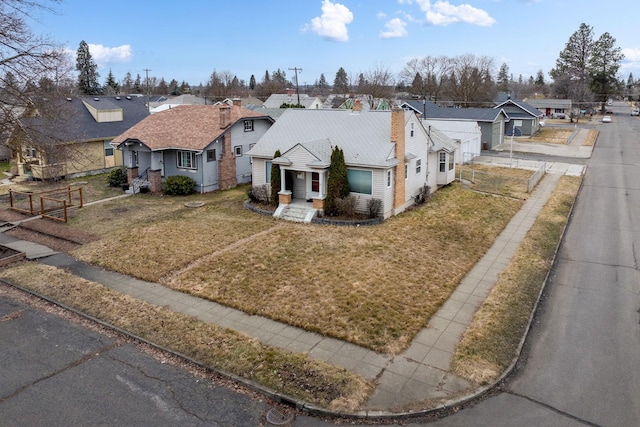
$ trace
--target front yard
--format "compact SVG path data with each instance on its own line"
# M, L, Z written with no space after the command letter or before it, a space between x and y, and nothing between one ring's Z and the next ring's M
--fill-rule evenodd
M396 354L403 350L455 288L460 280L483 254L521 205L522 201L465 191L456 184L437 192L428 204L373 227L342 227L288 223L257 215L243 208L244 188L182 199L148 196L129 198L84 208L71 220L70 225L99 236L99 240L75 249L73 255L83 260L243 310L351 342L377 351ZM199 208L186 208L183 203L190 200L204 201L205 205Z

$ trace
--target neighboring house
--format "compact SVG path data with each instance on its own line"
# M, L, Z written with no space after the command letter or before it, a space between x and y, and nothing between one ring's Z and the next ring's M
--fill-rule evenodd
M454 141L456 149L456 153L455 157L458 164L463 164L471 161L475 157L481 155L481 146L482 132L480 126L475 122L428 119L424 121L424 126L428 129L432 127L438 130Z
M322 110L288 109L248 153L252 160L253 187L269 186L272 165L279 165L282 177L279 198L280 204L274 216L278 217L284 214L289 205L308 203L307 221L317 214L324 215L324 203L327 193L328 175L332 150L338 146L344 154L351 194L357 197L357 211L368 212L368 204L371 199L379 199L383 205L378 215L385 219L403 211L414 203L426 186L434 190L453 181L455 177L455 148L452 141L439 132L426 130L414 113L397 108L392 111ZM281 154L277 159L273 155L279 150Z
M543 98L541 99L533 98L526 100L526 102L541 112L545 117L554 118L568 118L572 111L572 99L561 99Z
M263 104L263 108L280 108L284 104L301 104L306 109L322 109L323 104L320 98L310 96L307 94L298 94L293 90L288 90L286 94L272 94Z
M501 109L495 108L465 108L441 107L431 101L415 100L401 102L401 108L413 110L423 118L436 120L460 122L470 122L475 123L480 126L481 132L481 148L485 150L489 150L504 143L505 130L508 119L506 112Z
M251 171L250 158L245 154L268 129L273 122L272 118L235 105L180 105L173 108L151 115L114 139L113 143L123 153L124 163L128 170L129 183L133 185L138 177L148 178L150 191L156 193L161 192L163 177L179 175L191 177L196 183L194 190L201 193L230 188L242 183L251 182Z
M32 112L30 117L21 117L8 143L14 150L13 156L17 165L18 175L30 175L36 179L46 179L78 176L101 173L123 164L123 156L110 145L111 140L149 115L144 98L125 96L104 96L100 97L69 98L57 101L55 117L42 115L37 112Z
M544 116L539 110L524 101L508 97L505 101L498 103L493 109L502 110L506 113L509 120L507 122L505 132L508 135L523 136L532 136L540 130L540 122Z

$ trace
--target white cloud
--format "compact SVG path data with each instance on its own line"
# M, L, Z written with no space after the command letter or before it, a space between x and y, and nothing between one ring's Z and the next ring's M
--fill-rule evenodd
M353 13L345 6L339 3L333 3L329 0L324 0L322 6L322 15L311 20L310 27L311 31L325 38L336 41L349 41L347 26L353 21Z
M130 45L124 45L116 47L107 47L100 44L88 44L90 54L96 63L100 66L110 63L120 63L129 62L133 57L133 52Z
M425 14L427 22L433 25L445 26L457 22L462 22L487 27L492 26L496 21L486 11L474 7L468 4L453 5L447 1L438 0L432 4L430 0L415 0Z
M624 55L626 61L635 62L640 62L640 48L624 48L623 47L622 52Z
M406 37L408 33L406 29L407 23L399 18L393 18L385 24L386 31L381 32L380 37L383 39L395 38Z

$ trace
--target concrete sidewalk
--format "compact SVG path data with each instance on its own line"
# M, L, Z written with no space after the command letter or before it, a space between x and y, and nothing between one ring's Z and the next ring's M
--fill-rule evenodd
M79 276L104 285L118 292L195 317L206 322L240 331L269 345L295 352L303 352L314 358L345 368L375 383L376 389L366 406L367 411L375 413L396 412L410 405L419 407L421 402L434 399L445 401L461 394L473 392L473 385L449 373L452 354L473 316L496 282L499 274L506 267L553 190L561 174L547 174L518 213L512 219L489 250L464 279L449 299L416 337L404 353L395 357L375 352L340 340L326 337L262 317L247 314L218 304L169 289L161 285L140 280L79 261L64 253L58 253L40 245L18 240L0 233L0 243L25 252L30 259L38 259L45 264L65 269Z

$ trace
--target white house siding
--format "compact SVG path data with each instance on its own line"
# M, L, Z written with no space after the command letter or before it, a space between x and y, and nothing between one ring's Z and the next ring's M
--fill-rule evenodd
M256 158L254 156L252 166L252 184L254 187L263 185L270 184L266 179L266 163L271 160Z

